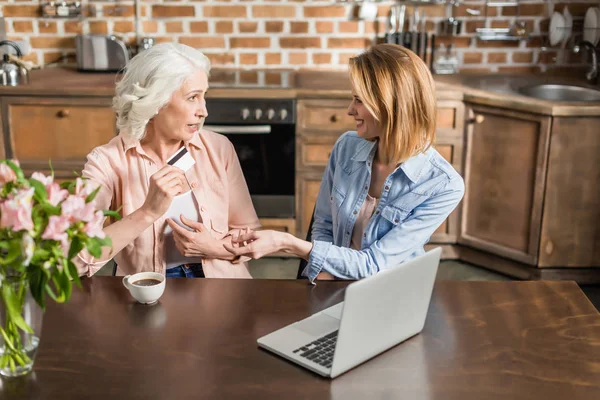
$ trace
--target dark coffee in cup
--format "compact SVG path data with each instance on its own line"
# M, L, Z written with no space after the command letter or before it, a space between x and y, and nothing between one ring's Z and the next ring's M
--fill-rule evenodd
M141 279L132 283L135 285L140 286L153 286L161 283L161 281L156 279Z

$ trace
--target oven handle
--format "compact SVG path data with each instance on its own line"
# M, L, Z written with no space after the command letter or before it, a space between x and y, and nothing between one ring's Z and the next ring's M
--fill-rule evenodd
M216 125L204 125L203 128L209 130L213 131L217 133L226 134L267 134L271 133L271 125L260 125L238 126Z

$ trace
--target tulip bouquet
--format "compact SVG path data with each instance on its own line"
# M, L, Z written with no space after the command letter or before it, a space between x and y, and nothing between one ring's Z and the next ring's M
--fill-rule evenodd
M17 161L0 160L0 365L0 373L9 376L22 374L31 370L39 339L35 336L31 326L31 312L27 305L27 298L31 299L44 311L46 295L58 302L65 302L70 298L73 283L80 286L78 271L73 260L84 248L95 258L101 256L102 246L111 246L111 240L103 234L103 223L106 216L118 217L117 212L96 210L94 199L99 190L82 178L60 183L55 182L53 175L47 176L37 172L26 178Z

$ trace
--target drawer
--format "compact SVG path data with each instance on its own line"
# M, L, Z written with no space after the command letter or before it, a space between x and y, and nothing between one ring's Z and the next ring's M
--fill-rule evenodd
M442 107L438 106L437 114L436 127L439 128L445 128L454 129L456 126L456 108L452 107Z
M347 109L350 103L350 98L348 101L340 100L307 100L298 102L298 124L300 130L323 131L336 132L340 134L350 130L356 130L355 120L347 114Z
M298 143L298 157L299 161L298 168L307 167L324 167L326 166L338 136L312 136L301 138Z
M64 160L79 160L84 161L87 154L95 147L106 143L115 136L115 114L109 105L79 105L71 102L64 104L20 104L16 103L8 104L9 125L8 129L13 157L21 160L34 162L41 161L47 163L49 159Z

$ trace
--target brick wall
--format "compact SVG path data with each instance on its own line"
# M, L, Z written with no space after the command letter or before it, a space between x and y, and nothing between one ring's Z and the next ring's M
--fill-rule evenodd
M159 41L175 41L197 47L206 53L216 67L269 68L322 68L345 69L348 58L382 38L388 28L387 19L392 1L378 3L378 18L374 21L362 21L355 18L357 6L328 0L169 0L138 0L139 19L135 19L135 3L131 1L106 1L82 0L86 17L79 19L41 19L40 1L20 0L0 1L1 14L6 18L7 34L10 39L26 40L33 49L27 58L39 64L74 64L75 36L79 33L113 34L121 36L129 43L136 43L136 22L140 37L149 36ZM496 41L484 42L474 37L475 28L485 26L484 0L464 0L454 11L454 16L463 20L463 33L458 37L438 38L438 43L453 43L457 48L462 71L537 71L549 68L570 68L582 63L581 55L573 55L569 49L550 48L547 40L548 20L546 0L521 0L520 19L525 21L533 36L531 41L509 42ZM561 11L566 3L574 17L574 40L581 37L584 13L589 5L600 5L600 0L556 0L555 10ZM516 20L515 7L488 7L487 27L508 27ZM429 31L434 31L447 12L444 5L422 6L427 15ZM470 15L466 9L480 11L480 16ZM413 7L409 6L407 15L412 15Z

